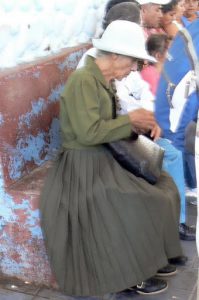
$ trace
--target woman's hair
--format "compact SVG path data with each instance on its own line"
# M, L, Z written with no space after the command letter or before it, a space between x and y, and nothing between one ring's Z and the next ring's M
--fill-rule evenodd
M165 34L151 34L148 38L146 44L147 51L148 51L150 55L154 56L157 52L163 55L168 48L170 40L168 36Z
M136 1L134 0L109 0L106 5L105 10L105 16L111 8L115 5L120 4L118 3L131 2L136 3Z
M125 3L120 3L113 6L108 12L104 18L102 26L103 26L103 29L107 29L106 28L112 21L119 20L123 20L130 21L135 23L140 24L140 11L139 7L136 3L128 2L123 2Z
M163 14L171 11L176 7L179 1L177 0L171 0L168 4L164 5L162 5L161 10Z

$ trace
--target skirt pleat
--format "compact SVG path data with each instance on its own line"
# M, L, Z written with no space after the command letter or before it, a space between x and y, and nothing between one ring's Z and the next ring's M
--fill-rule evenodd
M151 185L141 178L137 177L123 169L103 147L89 150L66 150L62 153L54 164L45 183L40 203L42 229L50 262L61 291L68 295L77 295L81 296L94 295L101 295L111 292L116 292L135 285L152 276L162 267L166 265L168 259L182 254L179 239L178 228L180 205L178 192L171 178L164 172L157 184Z

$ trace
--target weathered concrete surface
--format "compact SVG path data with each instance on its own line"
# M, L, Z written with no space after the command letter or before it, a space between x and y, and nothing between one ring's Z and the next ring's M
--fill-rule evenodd
M59 129L58 121L59 97L67 78L76 65L85 50L86 47L68 48L59 54L38 61L33 64L22 65L4 72L0 73L0 97L1 101L0 118L0 157L5 185L8 186L25 175L48 159L48 155L59 146L59 137L58 133Z
M46 175L49 165L48 161L52 158L53 153L60 148L59 125L58 117L59 111L59 102L60 94L69 75L76 66L83 53L89 47L84 45L79 47L67 49L56 55L43 59L37 61L32 64L22 65L12 69L9 69L0 74L0 97L1 101L0 118L0 273L6 276L15 277L21 280L43 284L50 286L53 281L53 277L49 265L46 254L40 225L39 214L39 198L44 179Z
M2 198L4 199L0 206L2 217L0 221L0 253L1 257L0 264L1 272L8 276L19 278L25 281L40 283L50 285L52 281L52 276L46 253L42 234L40 225L39 210L39 199L44 180L47 174L50 163L47 163L37 168L21 180L16 183L10 188L4 191Z

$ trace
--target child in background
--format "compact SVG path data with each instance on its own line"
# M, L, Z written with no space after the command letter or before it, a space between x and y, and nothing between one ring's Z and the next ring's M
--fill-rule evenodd
M149 84L151 92L155 96L162 67L166 55L167 49L168 49L170 40L167 35L163 34L152 34L152 35L148 37L146 46L149 53L156 58L157 62L155 63L150 63L145 67L142 69L141 74L142 78Z
M176 13L175 22L179 25L183 26L182 17L184 15L185 9L185 0L178 0L176 8Z
M182 19L185 11L185 0L177 0L177 5L174 6L175 13L175 17L169 25L168 22L165 26L163 25L165 28L165 32L172 38L174 38L178 32L178 31L184 27L184 24Z
M199 18L198 1L199 0L185 0L185 9L184 16L182 18L183 25L186 27L193 21Z
M175 33L172 27L173 27L173 21L176 20L176 10L178 6L178 0L171 0L169 3L163 6L162 6L161 10L162 12L162 17L160 23L160 25L166 34L172 39L173 39L176 34L176 30Z

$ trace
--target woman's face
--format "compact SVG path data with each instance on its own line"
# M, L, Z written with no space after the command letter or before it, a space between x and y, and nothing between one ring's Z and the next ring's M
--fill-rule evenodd
M185 9L185 0L180 0L176 6L176 10L175 8L176 12L176 20L180 20L184 13Z
M121 80L128 75L132 71L136 71L137 69L137 60L131 57L120 55L116 55L114 60L113 61L113 66L112 64L113 70L113 75L115 79L120 80Z
M176 12L175 9L172 10L163 14L161 21L161 24L163 28L166 26L171 24L174 19L175 21L176 16Z

